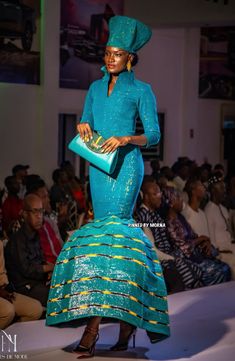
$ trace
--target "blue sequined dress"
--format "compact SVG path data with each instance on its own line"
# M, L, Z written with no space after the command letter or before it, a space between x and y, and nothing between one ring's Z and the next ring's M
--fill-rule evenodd
M90 164L89 171L92 201L94 212L94 221L83 226L73 234L65 244L58 258L53 274L47 308L47 325L53 325L73 320L96 316L119 319L149 331L158 333L163 336L169 335L169 321L167 309L166 289L160 264L150 242L141 229L134 226L135 222L132 216L133 210L142 181L144 172L143 161L139 146L129 145L119 148L119 160L114 173L110 176ZM112 93L108 96L109 75L106 71L103 78L92 83L86 98L82 121L90 124L91 128L97 131L104 137L134 135L137 116L141 118L144 128L144 134L147 139L147 147L157 143L160 136L156 110L156 102L150 86L145 83L135 79L133 72L124 71L119 76Z

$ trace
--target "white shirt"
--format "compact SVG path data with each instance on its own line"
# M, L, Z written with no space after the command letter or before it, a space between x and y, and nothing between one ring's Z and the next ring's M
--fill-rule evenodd
M176 176L173 180L173 182L175 185L176 189L177 189L181 192L183 192L186 182L186 180L183 180L180 176Z
M218 207L213 201L209 201L205 208L205 213L207 218L209 229L210 238L212 243L216 247L222 250L229 250L233 251L234 249L232 243L231 235L228 228L229 224L229 214L226 208L220 204Z
M193 210L187 203L185 206L185 207L182 212L183 215L186 219L192 228L195 233L199 236L205 235L204 236L210 237L209 232L209 230L206 216L204 212L200 209L198 209L198 211Z

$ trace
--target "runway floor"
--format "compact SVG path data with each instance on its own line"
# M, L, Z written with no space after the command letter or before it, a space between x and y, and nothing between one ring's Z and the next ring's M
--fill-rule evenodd
M169 296L169 309L171 324L171 337L153 346L143 330L138 330L136 338L136 349L131 348L124 352L114 352L108 351L109 347L116 342L118 334L118 325L112 324L101 325L100 333L95 356L92 360L106 361L111 360L115 361L147 360L171 361L178 360L182 361L190 359L192 361L235 361L235 281L220 285L208 287L180 293ZM0 351L0 359L25 359L35 361L68 361L76 360L76 355L62 350L64 346L74 343L82 335L83 327L78 329L46 327L44 320L25 323L16 323L7 328L5 332L13 337L17 335L16 342L17 352L8 354ZM7 343L6 336L0 335L2 349L6 352ZM13 347L12 343L9 347Z

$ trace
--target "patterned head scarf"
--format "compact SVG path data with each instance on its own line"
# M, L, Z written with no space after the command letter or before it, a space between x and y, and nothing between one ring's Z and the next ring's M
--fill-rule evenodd
M208 190L210 193L213 186L214 185L216 184L224 181L224 177L223 176L220 172L217 172L211 176L208 181Z
M167 205L170 207L173 202L179 198L180 194L175 188L171 187L167 187L163 189L162 190L162 201Z

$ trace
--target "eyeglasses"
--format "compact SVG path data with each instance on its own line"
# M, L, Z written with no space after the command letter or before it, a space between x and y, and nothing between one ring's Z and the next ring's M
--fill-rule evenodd
M25 209L24 211L32 213L34 215L44 215L45 211L43 208L34 208L30 209Z

